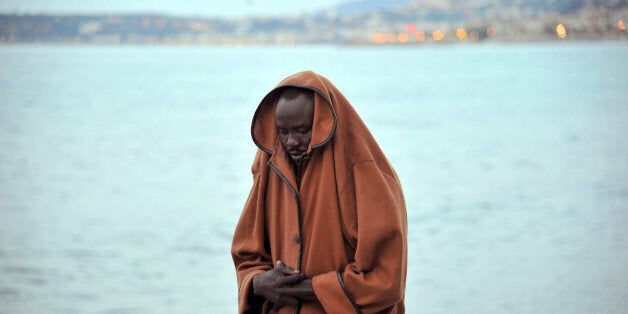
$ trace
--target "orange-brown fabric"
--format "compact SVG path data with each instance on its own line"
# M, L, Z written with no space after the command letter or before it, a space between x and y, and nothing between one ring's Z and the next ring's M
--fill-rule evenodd
M253 139L259 148L252 166L254 182L235 231L232 246L232 255L236 268L239 290L239 313L273 312L268 303L252 294L252 277L268 270L279 260L311 277L314 290L320 302L306 302L300 305L299 313L403 313L407 262L407 221L405 204L399 179L369 131L351 105L329 80L308 70L298 73L285 79L262 100L254 116L251 130ZM308 152L311 158L304 172L299 189L291 161L278 139L274 117L274 108L280 91L287 86L295 86L314 90L315 97L312 139ZM294 306L284 306L279 313L294 313Z

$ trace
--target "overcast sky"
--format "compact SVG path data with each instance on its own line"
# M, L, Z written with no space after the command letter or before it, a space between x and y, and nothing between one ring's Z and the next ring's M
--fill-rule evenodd
M332 7L337 4L348 0L322 0L308 1L286 0L163 0L0 0L0 13L34 14L39 13L155 13L175 15L238 17L254 15L288 15L293 14L298 15L307 11L316 11Z

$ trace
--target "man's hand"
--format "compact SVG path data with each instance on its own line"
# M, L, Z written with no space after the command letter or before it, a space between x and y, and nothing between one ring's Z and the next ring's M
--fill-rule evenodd
M302 300L314 301L319 300L314 292L312 285L312 279L306 279L293 285L288 289L287 294Z
M253 278L253 293L263 297L275 304L274 307L277 310L284 305L297 305L299 301L300 295L295 293L295 289L293 286L303 282L306 278L305 274L288 267L280 261L278 261L275 269L270 270ZM304 294L303 289L299 289L299 293Z

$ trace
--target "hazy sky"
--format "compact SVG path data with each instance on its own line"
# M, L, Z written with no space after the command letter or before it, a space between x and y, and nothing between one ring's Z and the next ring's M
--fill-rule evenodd
M0 12L7 13L33 14L39 13L157 13L177 15L237 17L252 15L281 15L298 14L308 11L316 11L331 7L346 0L325 0L307 1L285 0L172 0L0 0Z

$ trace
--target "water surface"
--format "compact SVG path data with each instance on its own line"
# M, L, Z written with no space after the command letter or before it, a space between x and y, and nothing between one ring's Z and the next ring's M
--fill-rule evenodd
M404 185L409 215L409 265L406 297L408 313L619 313L627 307L628 211L628 77L628 46L624 43L588 43L561 45L489 45L409 48L267 47L256 48L192 47L0 46L0 220L0 313L235 313L237 290L229 249L232 233L251 184L250 165L256 150L249 136L249 122L258 102L280 79L296 71L312 69L330 78L356 107L395 167Z

